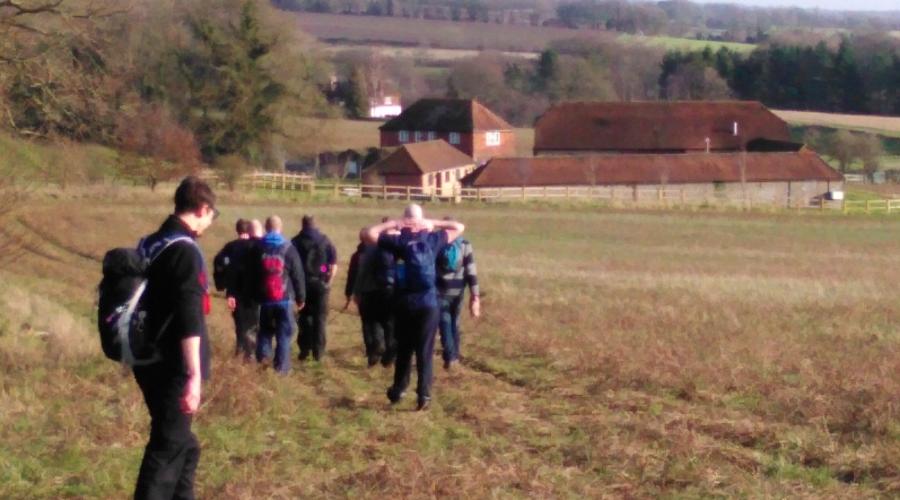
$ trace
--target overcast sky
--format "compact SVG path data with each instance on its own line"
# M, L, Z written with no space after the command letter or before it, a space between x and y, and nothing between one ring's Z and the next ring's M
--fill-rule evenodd
M776 7L780 7L793 6L805 8L817 8L832 10L877 11L883 11L887 10L900 11L900 0L781 0L694 0L700 3L731 3L749 6Z

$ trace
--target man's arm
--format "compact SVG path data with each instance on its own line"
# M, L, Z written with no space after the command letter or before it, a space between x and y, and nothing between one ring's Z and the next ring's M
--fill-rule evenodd
M395 229L399 229L402 225L401 221L395 220L388 220L388 221L364 228L360 231L360 237L363 242L367 244L376 245L379 237L384 231Z
M480 294L477 277L477 269L475 261L473 248L470 243L465 242L464 249L463 263L464 275L464 284L469 287L470 295L469 307L471 316L477 318L480 316Z
M305 301L305 295L306 291L305 284L305 279L302 261L296 248L292 244L285 255L286 259L289 263L289 278L293 287L295 295L295 301L302 310Z
M453 241L463 233L466 227L461 223L457 221L435 220L430 220L428 221L434 230L444 230L447 234L448 238L447 239L448 243Z
M180 406L183 413L188 414L195 414L199 408L202 390L201 375L200 348L201 337L199 335L195 335L181 339L181 349L188 378L185 390L180 400Z

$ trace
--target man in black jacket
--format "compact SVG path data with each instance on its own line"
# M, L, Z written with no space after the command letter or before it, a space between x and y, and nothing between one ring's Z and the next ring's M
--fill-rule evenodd
M336 250L331 242L317 227L313 216L305 215L302 220L302 230L291 242L297 250L303 263L307 296L307 306L299 313L298 324L300 332L298 342L300 349L299 358L302 362L307 359L310 353L317 362L324 354L326 343L326 328L329 292L331 283L337 271L336 260Z
M253 270L250 278L257 286L260 308L260 325L257 337L257 346L256 353L257 361L262 362L271 356L271 345L273 336L276 344L273 365L276 371L286 375L290 370L290 346L293 333L294 312L293 308L294 304L302 311L305 305L306 293L302 263L296 250L291 243L282 236L282 220L274 215L265 220L267 233L260 241L253 254Z
M248 284L246 277L246 269L248 256L256 246L256 241L251 238L251 222L240 218L236 223L236 230L238 238L226 244L214 259L214 279L217 290L224 290L226 294L227 304L232 313L236 333L235 356L242 354L246 361L252 357L254 350L254 335L259 323L259 305L256 301L254 295L255 289Z
M209 349L205 318L210 306L205 265L203 255L193 239L199 237L210 225L218 213L215 209L215 195L207 184L198 178L192 176L184 179L175 192L175 210L156 232L143 238L138 251L148 256L161 246L165 247L147 270L147 287L145 293L148 331L161 331L157 347L162 355L162 360L148 366L134 366L134 376L142 392L151 417L150 436L141 465L135 492L135 499L179 498L184 499L194 498L194 477L200 454L199 444L191 429L192 417L198 410L201 397L201 381L209 378Z

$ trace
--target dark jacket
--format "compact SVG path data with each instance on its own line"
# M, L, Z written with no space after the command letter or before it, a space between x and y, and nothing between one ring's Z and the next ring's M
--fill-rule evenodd
M291 241L292 245L296 248L304 265L304 269L308 270L306 253L304 249L303 240L308 239L315 241L317 245L322 245L325 250L325 262L329 267L336 265L337 257L336 249L327 236L315 228L302 229ZM306 281L320 281L322 278L321 274L317 277L307 272Z
M254 287L248 282L246 274L249 256L257 245L257 240L249 239L236 239L226 244L214 259L214 274L217 289L224 290L227 296L235 298L242 302L251 302L255 300Z
M264 236L253 249L248 260L248 280L256 291L256 299L260 304L267 305L274 304L265 296L265 273L262 267L262 259L264 253L278 249L284 257L284 269L282 273L282 279L286 285L286 294L283 300L277 303L288 304L292 302L306 302L306 290L303 266L296 248L280 234L272 232Z
M169 366L173 375L187 376L181 345L183 339L197 336L201 337L201 371L204 379L208 379L210 374L210 351L205 318L211 308L208 292L208 279L203 255L198 246L189 242L177 242L164 249L147 270L147 286L145 294L148 328L152 331L162 330L158 345L163 356L163 362ZM156 232L142 239L142 246L146 248L163 239L179 236L194 236L189 228L177 217L171 215Z

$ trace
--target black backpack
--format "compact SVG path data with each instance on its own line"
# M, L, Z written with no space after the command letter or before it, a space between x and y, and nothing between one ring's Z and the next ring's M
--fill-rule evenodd
M297 240L299 244L298 250L303 261L305 277L306 281L316 281L323 282L327 280L328 270L327 255L328 251L327 246L327 242L324 237L316 238L301 234Z
M110 359L120 362L128 366L143 366L158 362L162 359L156 344L171 320L170 316L157 331L148 331L146 326L146 307L144 300L147 282L146 273L150 265L166 248L179 241L187 241L194 245L194 240L187 236L176 237L164 238L148 249L143 248L143 239L137 249L129 248L117 248L106 252L103 261L103 277L98 287L98 328L101 346L105 355Z

